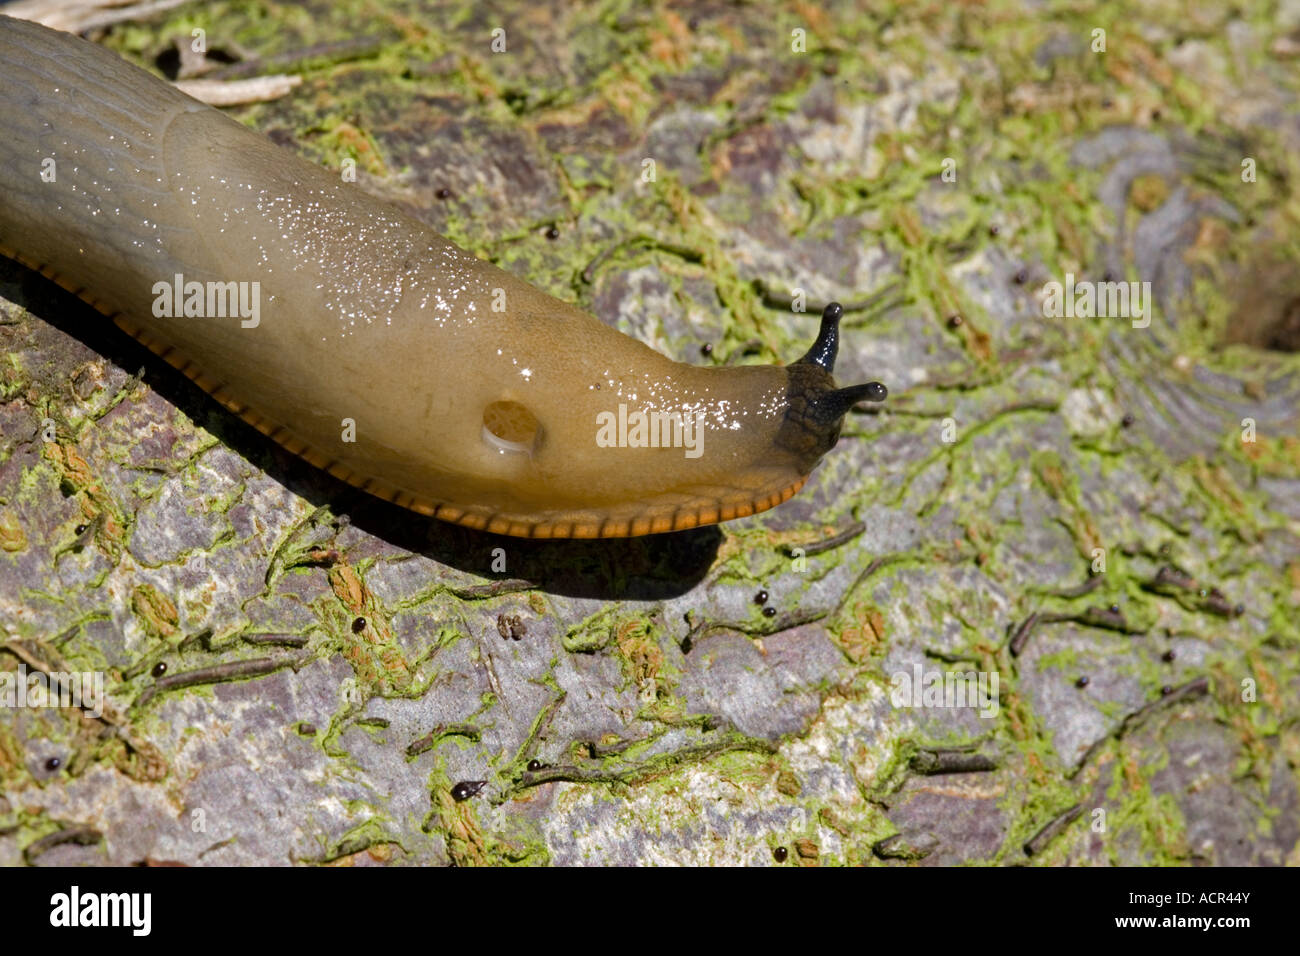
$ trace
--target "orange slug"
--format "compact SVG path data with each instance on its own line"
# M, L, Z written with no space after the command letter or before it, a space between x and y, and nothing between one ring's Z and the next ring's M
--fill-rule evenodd
M183 373L231 411L298 456L355 487L425 515L500 534L530 537L623 537L686 529L758 513L791 498L838 439L843 415L858 401L886 398L880 382L838 389L832 376L841 307L827 305L815 345L794 365L709 368L681 364L450 243L426 226L93 44L26 22L0 17L0 251L74 292Z

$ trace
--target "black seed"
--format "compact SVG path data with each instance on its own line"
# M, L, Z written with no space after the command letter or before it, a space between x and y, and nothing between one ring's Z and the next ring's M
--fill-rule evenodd
M1103 272L1102 277L1102 281L1106 282L1110 282L1114 281L1114 274L1112 270L1108 269Z
M1110 604L1109 609L1110 613L1115 614L1119 613L1120 609L1118 604Z
M527 770L531 772L536 772L545 768L546 766L543 762L537 759L531 759L527 766Z
M353 634L360 634L366 627L367 623L365 617L356 617L352 623L351 627Z
M52 772L58 770L62 765L62 760L58 757L51 757L46 761L45 766L46 770Z
M989 231L990 236L996 237L1000 232L1000 228L997 224L993 224L989 226L988 233Z
M776 616L777 612L776 607L768 606L763 609L763 614L768 617L772 617Z
M773 849L773 856L776 862L781 863L785 862L788 857L788 851L786 847L782 846L778 846Z
M1234 607L1233 612L1235 616L1240 616L1245 613L1246 609L1244 604L1238 604Z
M762 605L766 604L769 598L769 593L765 590L761 590L755 594L754 599L755 603Z
M710 343L705 343L701 345L701 350L702 354L706 355L711 355L713 351L713 345Z
M1162 660L1166 662L1170 662L1174 661L1176 657L1176 652L1172 649L1168 649L1162 656Z
M1024 285L1028 280L1028 269L1022 268L1017 271L1013 277L1013 281L1018 285Z
M74 533L79 536L85 533L88 528L88 525L83 523L84 524L78 524L74 529Z
M435 195L439 199L444 200L451 197L451 191L446 187L442 187L437 190Z
M547 229L545 234L546 238L553 240L559 238L560 232L556 226L552 225Z
M1157 120L1161 119L1162 113L1161 109L1156 109L1152 111L1151 117L1153 120Z
M1086 674L1078 678L1075 683L1077 688L1083 688L1089 685L1091 679Z
M960 314L955 314L948 317L947 322L948 326L954 329L959 328L963 323L964 320Z
M451 794L456 802L461 802L476 796L486 787L488 781L482 780L477 781L462 781L456 784L452 789Z
M167 672L167 666L166 662L160 661L154 665L151 671L152 676L155 678L160 678Z
M1126 413L1121 420L1122 427L1128 428L1134 424L1136 418L1130 413Z
M1161 689L1162 696L1168 696L1173 693L1173 687L1170 685L1164 685Z

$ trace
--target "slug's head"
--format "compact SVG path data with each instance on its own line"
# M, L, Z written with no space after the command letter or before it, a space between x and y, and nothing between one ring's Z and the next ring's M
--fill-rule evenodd
M776 440L799 461L803 473L807 474L822 456L835 446L840 433L843 416L857 403L863 401L879 402L887 398L887 389L881 382L873 382L842 388L837 387L832 374L838 348L838 325L844 311L839 303L830 302L823 311L819 334L814 344L802 358L786 368L789 374L786 417Z

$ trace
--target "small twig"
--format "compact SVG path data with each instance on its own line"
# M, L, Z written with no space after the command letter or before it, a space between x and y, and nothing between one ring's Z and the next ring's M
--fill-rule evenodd
M1039 854L1076 819L1082 814L1083 810L1081 804L1077 804L1056 817L1033 836L1024 846L1025 853L1031 857Z
M605 747L597 742L588 742L586 746L591 758L603 758L621 755L636 746L650 743L662 737L663 731L646 737L625 739Z
M618 243L604 247L589 263L584 269L582 273L582 278L585 283L591 284L594 278L596 269L600 266L625 244L623 243Z
M1039 620L1055 622L1070 621L1086 626L1095 627L1127 634L1137 634L1144 633L1143 629L1128 623L1122 611L1094 606L1089 606L1083 612L1069 615L1049 615Z
M310 635L278 632L269 632L265 633L248 633L241 635L241 639L246 643L254 645L275 645L299 648L306 646L310 639Z
M1097 589L1103 582L1103 578L1099 575L1090 577L1084 582L1078 586L1057 591L1046 592L1053 596L1067 599L1081 597Z
M81 35L124 21L138 21L181 5L187 0L162 0L124 5L104 0L98 3L60 3L47 0L28 0L7 7L4 12L10 16L34 21L51 28Z
M561 690L543 709L534 721L533 727L528 736L521 746L512 764L524 764L535 755L543 735L549 728L560 708L567 698L567 692Z
M899 282L891 282L876 292L862 299L841 303L844 313L867 311L877 306L901 289ZM765 306L789 311L795 303L792 295L772 289L762 279L754 279L753 286ZM820 315L828 301L805 302L806 312Z
M865 523L856 521L843 530L829 537L805 544L799 545L786 545L784 549L788 556L792 556L796 548L802 550L805 556L813 556L839 547L860 536L866 529Z
M1163 596L1172 597L1185 607L1214 614L1221 617L1230 618L1240 615L1245 609L1239 605L1234 606L1217 587L1207 587L1185 572L1170 565L1162 565L1152 580L1141 585L1145 590Z
M857 577L849 587L845 589L838 603L831 613L832 617L838 615L861 584L881 568L898 560L897 555L890 554L876 557L869 562L867 566Z
M213 79L201 79L178 81L173 85L180 91L192 97L215 107L224 107L271 101L285 96L302 82L302 77L294 75L268 75L248 79L225 81Z
M196 646L206 651L214 650L213 641L215 634L212 628L205 628L184 638L177 646L177 651L185 651Z
M428 751L434 747L444 739L454 736L461 736L473 742L479 742L481 738L481 731L475 726L468 723L454 723L440 725L431 732L408 745L406 755L413 757Z
M1021 654L1040 618L1039 612L1033 612L1015 628L1009 643L1009 648L1012 656L1017 657Z
M310 61L322 59L334 63L366 57L381 50L391 40L377 36L358 36L339 41L325 42L302 48L286 51L269 56L250 59L223 67L210 75L215 79L228 80L247 78L268 70L280 72L300 67Z
M914 842L901 832L874 843L872 850L879 859L921 860L930 855L939 844L939 840L932 834L924 831L919 842Z
M1095 627L1127 634L1140 634L1146 632L1141 628L1130 624L1121 611L1094 606L1090 606L1081 612L1065 613L1049 613L1033 612L1015 628L1008 644L1012 656L1018 657L1022 652L1034 629L1040 624L1071 622L1090 627Z
M464 586L450 586L446 589L454 596L462 600L480 600L535 589L538 585L533 582L523 579L503 579L484 584Z
M302 565L305 559L309 566L317 563L317 556L323 551L330 550L320 541L307 542L307 538L316 535L326 539L335 536L343 524L342 519L334 518L328 505L318 507L309 515L297 522L275 547L267 566L264 582L268 587L282 575L291 569ZM320 533L331 526L327 533Z
M40 856L54 847L69 843L85 846L96 845L102 841L103 835L100 831L87 825L74 825L49 834L28 845L23 851L26 862L32 863Z
M145 738L136 736L124 715L117 711L105 696L100 702L102 708L96 716L82 702L82 713L99 721L105 727L105 733L111 733L121 740L128 751L140 757L139 779L160 780L166 773L166 761L160 749ZM33 669L38 670L51 680L54 672L67 672L71 670L54 649L36 640L29 646L22 641L14 639L0 644L0 651L9 651Z
M1181 685L1126 716L1119 729L1119 733L1126 733L1140 725L1151 713L1169 706L1181 700L1202 696L1209 691L1209 680L1207 676L1201 676Z
M1209 679L1204 675L1170 690L1169 694L1164 694L1159 698L1126 715L1114 732L1094 742L1089 748L1074 769L1066 774L1067 778L1072 778L1086 765L1100 748L1110 739L1122 739L1126 734L1142 725L1150 715L1179 701L1201 696L1209 691Z
M951 651L927 647L922 650L926 657L950 663L962 663L979 664L982 660L981 655L974 651Z
M635 236L606 247L599 252L584 269L581 275L584 282L590 285L594 278L596 269L612 256L624 249L643 247L647 249L656 249L676 255L686 261L697 263L704 262L704 256L699 250L665 241L649 236Z
M763 638L824 619L831 612L820 610L804 612L798 609L792 612L781 612L775 617L761 619L767 623L756 626L750 622L714 621L693 625L688 633L679 643L679 648L683 654L688 654L697 640L716 630L729 630L739 632L751 637Z
M502 793L494 802L502 802L516 792L549 782L562 781L582 783L636 783L672 771L685 762L735 751L747 751L770 754L777 752L777 745L764 739L729 735L726 739L713 743L705 743L649 758L643 761L619 768L581 768L570 765L554 765L523 773L518 783Z
M1001 763L993 756L954 749L931 749L918 751L910 760L910 769L927 776L956 773L985 772L997 769Z
M156 695L162 692L199 685L218 683L267 675L289 664L295 664L297 659L283 658L258 658L249 660L229 662L166 676L157 680L154 684L141 693L135 704L137 708L145 705Z

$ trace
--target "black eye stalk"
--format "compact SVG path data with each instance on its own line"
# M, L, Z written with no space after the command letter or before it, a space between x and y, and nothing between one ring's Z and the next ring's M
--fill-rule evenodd
M837 302L831 302L824 308L819 333L813 345L797 363L817 365L828 373L832 373L837 355L839 340L838 326L843 314L843 307ZM888 397L888 390L881 382L870 382L834 390L820 397L817 403L825 413L838 417L860 401L880 402Z

